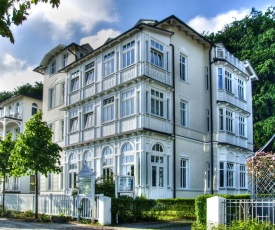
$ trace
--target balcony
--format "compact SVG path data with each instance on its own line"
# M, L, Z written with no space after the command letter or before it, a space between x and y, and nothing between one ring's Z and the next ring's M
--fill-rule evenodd
M5 191L8 192L18 192L19 190L19 184L17 183L6 183L5 186Z
M215 58L222 59L226 60L227 61L237 68L243 72L245 72L245 67L244 63L231 54L225 49L220 47L216 47L215 50Z
M3 109L5 110L0 110L0 119L5 118L10 118L17 119L21 120L22 118L22 112L20 112L13 110L5 109L7 110Z

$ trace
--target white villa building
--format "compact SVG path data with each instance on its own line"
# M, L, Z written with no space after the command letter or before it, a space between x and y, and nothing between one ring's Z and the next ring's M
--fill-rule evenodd
M14 141L17 137L17 134L24 132L25 124L37 111L42 109L42 98L32 95L18 95L7 100L1 103L0 104L0 136L3 141L7 134L11 133ZM5 182L6 180L5 189L5 193L34 193L35 189L35 184L34 186L35 179L34 175L19 177L19 178L6 175ZM3 190L3 185L1 180L0 192Z
M206 193L224 193L237 194L249 192L245 162L246 158L253 150L252 101L251 81L259 79L248 61L240 61L229 53L222 44L213 44L173 15L159 22L152 20L140 20L134 27L115 38L109 39L100 47L94 50L88 45L79 46L73 43L68 46L59 45L45 55L39 67L34 70L44 75L43 114L55 134L53 139L63 147L62 160L62 173L41 179L41 193L62 193L69 194L76 185L77 177L85 161L98 177L134 176L136 195L154 199L180 197L192 197Z

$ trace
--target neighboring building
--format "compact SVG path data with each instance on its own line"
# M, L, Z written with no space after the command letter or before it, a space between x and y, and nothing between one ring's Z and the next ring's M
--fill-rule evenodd
M116 175L124 176L129 175L135 176L135 187L136 195L144 195L149 198L193 197L205 193L248 193L248 180L245 163L246 156L253 151L252 108L252 100L251 81L256 80L257 76L248 61L241 62L226 51L222 44L213 44L184 23L175 16L171 16L159 22L151 20L141 20L131 29L113 39L108 39L105 44L73 62L67 65L52 77L49 73L55 60L62 60L64 51L52 51L43 58L48 58L43 67L45 77L44 84L44 119L51 124L51 113L64 120L64 154L62 158L63 176L63 192L69 194L76 185L77 175L83 166L84 161L93 169L97 177L111 178ZM53 107L51 112L53 93L58 98L65 98L65 104L61 107ZM65 80L65 90L56 90L52 93L51 86ZM55 136L60 136L61 130L54 125Z
M0 104L0 137L4 140L7 134L11 133L14 140L17 138L17 134L24 132L25 124L37 111L42 109L42 97L30 96L18 95L7 100L1 103ZM7 175L6 178L5 192L22 193L32 193L36 190L34 185L35 179L34 175L20 177L20 178L11 177ZM1 185L1 192L3 188Z
M66 90L65 85L66 73L60 73L59 70L62 69L72 62L74 62L88 53L92 51L92 48L87 44L80 46L72 42L69 46L59 45L54 48L46 54L38 67L34 69L34 71L44 75L43 94L43 120L47 122L54 134L53 137L53 141L63 148L64 144L64 118L65 114L64 111L61 111L65 104ZM55 193L59 193L64 194L64 184L64 173L57 174L49 173L46 177L42 175L40 181L40 194ZM61 157L61 170L63 173L64 161L64 153L60 153Z

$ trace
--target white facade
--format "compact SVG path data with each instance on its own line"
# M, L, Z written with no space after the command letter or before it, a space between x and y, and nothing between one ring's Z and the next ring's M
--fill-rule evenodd
M24 132L25 124L37 111L42 109L42 102L41 98L36 98L31 96L27 96L19 95L20 96L13 97L5 101L0 104L0 135L2 139L5 139L6 135L11 133L14 140L17 138L17 134ZM5 191L15 193L30 193L34 192L35 186L32 184L36 181L34 175L25 176L18 178L11 177L7 175L6 178ZM1 191L3 189L1 185Z
M212 44L173 15L160 22L152 21L141 21L134 27L116 38L108 40L104 45L65 66L57 73L49 74L52 68L52 62L61 63L64 56L65 46L55 53L56 47L42 59L48 58L40 72L45 75L43 111L45 120L50 124L64 119L64 141L60 142L64 150L62 157L62 186L57 182L52 188L69 194L76 185L77 176L85 160L99 177L124 176L128 175L135 176L135 195L144 195L149 198L193 197L203 193L244 193L248 191L246 170L244 165L246 155L252 151L253 142L251 88L251 81L258 78L248 62L241 62L228 54L223 46ZM63 105L52 101L53 89L56 100L62 97ZM55 138L60 136L61 129L54 125ZM45 192L50 190L44 185Z

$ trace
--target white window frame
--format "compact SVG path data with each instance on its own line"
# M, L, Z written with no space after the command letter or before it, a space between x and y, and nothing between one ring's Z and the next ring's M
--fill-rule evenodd
M121 117L125 117L134 114L135 110L135 90L133 89L131 89L127 91L121 93Z
M134 41L129 42L126 44L122 46L122 68L124 68L129 66L135 63L135 41L133 40Z
M70 122L69 120L70 124L70 133L77 132L79 130L78 123L78 113L76 109L75 111L71 111L70 114Z
M164 101L165 103L164 97L164 93L158 90L152 89L151 90L151 114L161 117L164 117Z
M245 89L244 80L239 78L238 81L238 98L241 100L245 100Z
M189 176L190 170L189 163L189 159L183 158L181 158L180 161L180 188L183 189L188 189L189 187ZM183 164L184 162L185 164L185 165Z
M49 109L51 109L55 107L55 87L51 88L49 90Z
M246 137L246 118L243 116L239 115L239 136L244 137Z
M181 53L180 54L179 62L180 64L180 80L187 82L188 80L188 58L185 54Z
M108 53L109 54L104 55L103 60L104 72L104 76L107 76L113 73L114 73L115 69L114 71L115 65L115 51L112 51Z
M205 87L207 91L209 90L210 86L209 70L209 68L207 65L205 68L205 85L206 83Z
M162 45L158 42L154 41L156 40L151 40L151 64L152 64L158 67L163 69L164 67L164 52L163 45Z
M224 89L223 84L224 86L223 77L223 68L219 67L218 70L218 88L219 90L223 90Z
M107 176L107 179L112 179L111 176L113 176L114 170L114 160L113 152L110 146L105 146L102 152L102 168L103 172L102 176L104 177Z
M54 59L51 63L50 71L51 75L56 73L56 59Z
M225 162L221 161L219 164L219 187L222 188L234 188L235 182L235 163L231 162Z
M69 181L68 185L69 189L72 189L76 187L77 177L78 164L77 155L76 153L71 153L69 157L68 170L68 183Z
M186 101L180 100L180 107L179 105L180 111L180 125L184 127L188 127L188 103Z
M239 185L241 189L245 189L247 188L247 184L246 183L247 179L246 179L247 177L246 168L245 164L240 164L240 176L239 180L240 184Z
M225 128L226 126L226 131L229 132L233 133L234 131L234 113L231 111L226 109L226 124Z
M225 69L225 87L226 91L233 94L233 80L232 73L229 71Z
M93 113L93 105L88 105L84 107L83 126L84 129L89 128L91 128L92 127L94 123L93 118L94 120Z
M66 67L68 64L68 53L67 52L63 54L63 67Z
M134 176L134 172L135 158L133 146L129 143L131 142L128 142L124 144L121 150L122 164L122 175L125 176Z
M115 109L114 106L115 108L114 96L107 98L103 100L102 104L103 110L103 123L108 122L114 120Z
M85 86L91 84L95 82L95 71L94 62L92 62L88 64L85 67L85 75L84 84Z
M73 74L72 72L70 84L71 88L71 92L74 92L80 89L78 88L80 87L79 84L80 79L79 76L80 78L80 73L78 69L77 72L76 70Z

